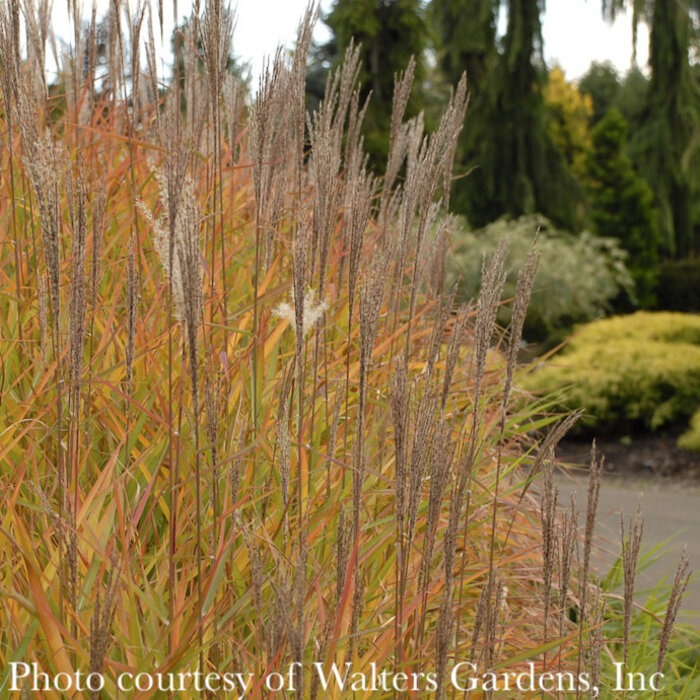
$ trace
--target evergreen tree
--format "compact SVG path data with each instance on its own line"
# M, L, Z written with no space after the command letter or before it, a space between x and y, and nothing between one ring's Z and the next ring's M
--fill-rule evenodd
M697 136L700 131L700 89L697 72L691 64L691 56L698 52L698 27L700 12L700 0L603 0L603 11L606 16L614 18L616 11L627 5L632 5L634 27L641 18L650 25L649 61L651 73L644 123L633 143L633 147L644 167L644 173L654 192L661 215L660 222L666 250L677 257L682 257L697 249L698 208L694 204L700 194L700 147Z
M613 65L609 62L600 63L594 61L579 82L579 89L582 94L590 95L593 102L593 114L591 120L591 126L597 124L611 108L616 107L628 123L630 133L636 133L642 125L647 107L649 80L636 65L630 68L622 79L618 75Z
M336 62L341 58L353 37L356 45L361 46L361 99L364 100L371 91L371 98L364 125L365 147L375 167L382 167L387 155L395 74L404 71L412 55L416 59L415 88L406 113L409 117L418 113L423 107L419 94L421 83L425 75L425 60L424 53L427 43L427 28L420 0L336 0L325 20L333 33L330 50L320 53L327 62L331 54Z
M644 136L646 151L645 156L647 177L656 193L661 213L661 226L672 253L679 257L687 256L696 245L694 238L692 215L693 198L700 193L700 153L698 141L700 130L700 89L691 69L689 58L691 27L690 3L679 0L654 0L650 39L650 52L651 80L649 90L649 120ZM700 9L700 2L696 1L696 9Z
M610 61L601 62L593 61L579 83L579 88L582 94L591 96L593 104L593 113L590 125L594 125L602 119L609 109L615 105L621 88L619 77L615 68Z
M542 93L542 83L544 72L540 15L544 4L542 0L508 0L508 25L502 53L486 81L478 119L472 115L466 135L468 165L474 169L460 186L464 187L467 214L473 226L481 226L505 214L514 216L537 212L543 213L560 226L571 229L579 229L583 216L581 187L568 168L564 159L547 132Z
M628 126L621 113L613 107L591 132L592 147L586 160L589 199L594 230L600 236L617 238L629 255L628 268L635 282L637 295L637 305L644 307L654 306L654 290L659 258L660 238L656 222L657 214L653 206L654 196L648 184L635 173L632 162L624 153Z
M497 55L496 46L496 17L500 3L499 0L432 0L429 9L436 40L436 53L439 64L449 84L457 84L462 74L466 70L469 89L472 101L476 99Z
M433 34L437 64L448 84L455 85L466 70L470 102L455 158L454 172L456 177L452 190L451 207L461 213L470 213L469 198L471 183L464 176L470 168L470 132L478 129L487 112L486 86L491 79L499 57L496 44L496 22L500 0L431 0L429 7L429 17Z
M635 134L641 129L645 119L648 98L649 80L637 66L633 66L627 72L621 83L615 100L612 106L616 107L622 114L629 125L629 134Z

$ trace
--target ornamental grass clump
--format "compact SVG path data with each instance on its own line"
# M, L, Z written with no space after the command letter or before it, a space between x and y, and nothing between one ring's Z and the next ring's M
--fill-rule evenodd
M72 54L88 56L84 71L66 62L67 96L50 97L42 76L49 5L25 6L35 48L27 62L18 29L20 2L10 0L0 8L2 173L0 215L15 244L0 247L0 522L0 669L21 658L49 675L92 671L104 677L103 697L117 697L120 675L219 673L251 674L246 697L267 698L266 677L298 662L293 680L298 698L345 697L352 691L389 698L393 690L339 687L332 669L382 669L411 678L417 695L452 696L452 666L470 659L480 673L502 669L520 673L531 660L545 671L597 668L611 646L603 585L590 574L600 467L594 457L585 528L556 506L551 453L576 418L547 415L521 386L517 352L539 257L537 242L518 277L510 328L496 325L507 278L507 240L479 264L484 272L477 300L461 305L459 288L444 294L445 255L455 223L446 210L453 157L467 103L465 79L455 87L436 131L427 134L423 118L404 119L415 63L397 78L386 174L370 173L363 144L357 49L328 78L325 100L313 115L304 114L305 68L317 7L304 14L294 55L279 50L265 68L254 96L226 72L233 18L227 5L206 1L176 37L174 76L159 74L151 12L114 1L99 46L94 12L84 36L77 26ZM677 669L673 627L687 572L680 570L653 663ZM142 697L197 697L195 687L143 690ZM544 496L533 485L544 470ZM107 67L97 70L102 49Z

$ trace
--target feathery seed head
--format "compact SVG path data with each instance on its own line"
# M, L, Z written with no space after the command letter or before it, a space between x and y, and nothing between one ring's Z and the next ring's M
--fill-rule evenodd
M317 301L317 294L316 290L312 288L308 288L303 298L302 331L302 337L304 339L321 318L328 307L327 301ZM296 333L298 332L295 305L286 302L282 302L273 310L273 314L277 317L289 320L291 328Z

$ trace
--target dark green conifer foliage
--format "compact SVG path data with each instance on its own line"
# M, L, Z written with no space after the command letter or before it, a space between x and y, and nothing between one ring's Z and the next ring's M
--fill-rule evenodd
M659 257L660 238L656 221L657 215L653 205L654 196L647 183L635 173L631 161L624 153L628 125L619 111L613 107L591 132L592 147L587 159L588 191L595 234L619 239L622 246L629 254L628 268L635 282L637 295L636 303L642 307L652 307L655 301L654 291Z
M629 131L630 135L636 134L644 124L647 107L649 84L649 80L637 66L633 66L628 71L621 83L620 88L613 105L619 110L629 125Z
M684 257L697 247L693 229L699 222L692 222L693 198L700 194L700 88L690 66L689 57L692 24L691 3L700 11L700 3L696 0L654 0L650 41L650 63L652 75L649 92L649 120L643 135L645 168L646 175L656 194L661 214L661 225L671 253L678 257Z
M429 10L436 41L436 56L443 73L450 84L457 84L462 74L466 70L472 103L480 92L492 65L496 53L496 17L500 3L499 0L432 0Z
M411 57L415 56L416 64L414 90L406 112L407 117L413 116L421 110L420 87L425 74L425 62L424 53L427 43L427 28L420 0L336 0L325 20L334 35L332 46L336 60L343 56L352 38L361 46L361 101L371 92L372 96L364 123L365 147L375 167L383 167L388 151L388 137L391 119L394 79L396 75L405 69Z
M632 6L635 32L638 21L643 20L650 26L649 62L651 77L643 127L633 139L631 146L655 195L660 214L661 231L666 251L679 258L698 250L698 209L694 203L700 195L700 91L697 72L691 64L691 55L697 55L700 17L700 0L602 0L603 14L614 19L616 11L626 6Z
M602 119L610 108L614 106L617 100L621 86L618 74L613 64L609 61L602 62L594 61L590 65L587 71L579 82L579 88L582 94L590 94L593 102L594 111L590 125L594 125Z
M470 102L455 158L454 173L456 178L452 187L451 204L452 209L465 214L470 213L469 196L472 183L464 176L470 168L470 134L473 129L477 130L487 113L487 87L499 58L496 43L496 20L501 0L431 0L429 7L429 17L433 34L437 64L447 83L452 85L457 84L463 72L466 71Z
M474 171L463 181L466 198L466 212L472 225L481 226L505 214L518 215L540 212L562 227L572 230L580 229L583 213L582 188L567 167L563 157L547 134L541 85L544 72L540 17L544 4L543 0L508 0L508 25L502 53L486 81L478 117L472 115L466 134L468 164Z

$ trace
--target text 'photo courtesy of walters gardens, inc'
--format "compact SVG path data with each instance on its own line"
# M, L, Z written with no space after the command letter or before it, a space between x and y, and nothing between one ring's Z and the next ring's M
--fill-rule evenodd
M700 362L698 315L633 306L653 280L617 239L570 227L554 206L540 213L542 180L521 172L497 191L528 195L527 206L500 211L483 173L515 173L470 157L465 137L515 158L530 139L478 130L569 84L545 70L529 51L511 53L512 45L539 36L541 2L508 3L507 35L486 42L483 82L447 64L448 29L462 16L496 28L499 2L376 2L337 0L322 9L335 38L322 47L314 31L323 19L317 2L301 12L294 49L276 51L253 82L235 50L236 12L221 0L174 5L113 0L105 11L69 0L66 11L42 2L2 1L0 9L0 698L299 698L305 700L538 696L611 699L700 698L700 635L682 605L693 589L690 549L651 581L638 577L659 551L646 546L643 508L634 503L602 541L608 464L597 433L614 424L629 447L639 431L673 424L675 455L692 443ZM583 442L581 491L566 499L560 449L573 439ZM513 75L540 80L525 97L513 81L498 100L479 99L477 86ZM553 139L543 134L538 158L584 178L585 152L569 165ZM637 204L646 191L625 159L619 167ZM466 186L482 188L480 217L465 216ZM499 113L470 122L493 101ZM545 129L544 116L515 122ZM578 193L574 179L550 179ZM578 322L588 324L561 347ZM51 36L61 20L71 31ZM626 307L625 318L601 318Z
M257 679L252 672L212 671L205 674L199 671L172 673L121 673L117 678L116 686L122 694L150 692L181 692L190 691L216 693L241 700L263 690L267 695L297 693L301 675L314 676L323 692L354 692L413 694L433 693L439 688L436 671L399 673L389 669L378 669L374 663L366 672L355 670L350 662L341 667L333 663L327 670L322 662L313 662L308 669L298 662L292 662L284 672L272 671ZM456 691L482 692L487 691L510 692L583 693L590 697L600 697L600 688L592 686L588 674L584 672L577 676L569 672L537 673L531 661L528 670L520 672L488 672L479 674L476 665L470 662L459 662L449 671L449 686ZM105 680L101 673L84 674L78 671L72 677L67 674L59 674L52 677L39 671L36 664L12 662L10 690L17 691L27 687L34 692L58 691L63 693L103 691L105 687ZM648 691L655 693L663 690L663 674L656 673L646 679L643 674L624 674L621 662L616 664L613 690L631 692Z

